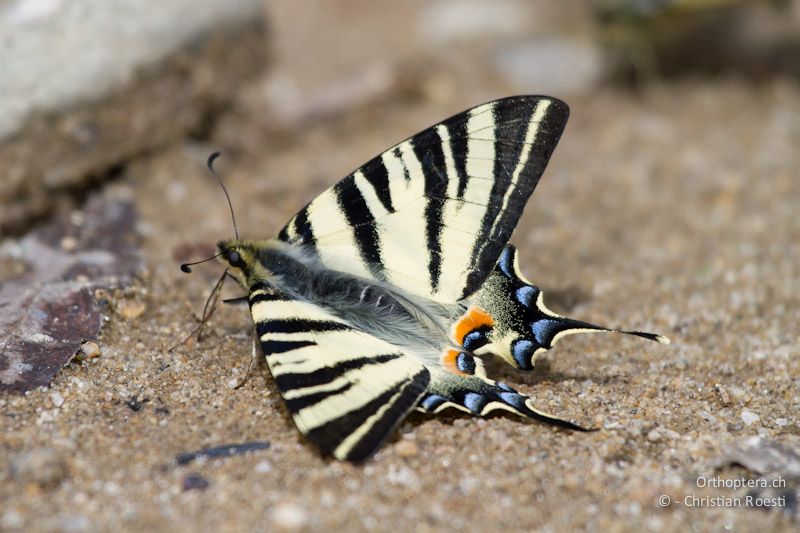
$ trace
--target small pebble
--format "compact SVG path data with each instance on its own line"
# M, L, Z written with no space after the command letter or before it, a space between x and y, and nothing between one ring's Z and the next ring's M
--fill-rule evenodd
M714 423L718 422L717 421L717 418L713 415L707 411L699 411L699 416L707 421Z
M256 465L254 469L256 473L268 473L272 470L272 466L270 462L265 460L263 460L256 464Z
M744 423L749 426L761 419L760 418L759 415L748 409L743 409L741 413L741 418Z
M677 440L680 438L680 434L673 430L666 428L661 428L660 431L661 435L668 440L672 441Z
M788 425L788 420L784 418L778 418L775 420L775 424L782 427Z
M11 476L22 483L38 485L43 488L53 488L57 486L66 478L68 471L67 465L58 453L50 448L37 448L18 455L11 460L10 470Z
M419 479L415 472L404 466L398 467L390 466L385 479L390 483L406 487L413 487L419 484Z
M730 405L731 401L729 393L725 387L717 383L714 387L718 394L721 400L724 405Z
M184 492L194 490L204 491L208 488L210 484L208 480L201 475L196 473L188 473L184 478L182 484L182 488Z
M76 357L80 361L101 357L101 352L99 344L93 341L87 341L81 344L80 349Z
M143 406L143 402L139 400L135 397L131 397L125 401L126 405L134 412L139 412Z
M301 529L308 523L308 517L305 508L291 502L280 502L274 506L270 514L272 524L275 528L286 531L296 531Z
M733 386L728 388L728 392L734 397L737 399L741 399L745 396L746 392L745 390L741 388L736 386Z
M64 404L64 399L62 395L58 392L53 390L50 394L50 399L54 407L59 408Z
M410 440L404 440L399 441L395 446L395 450L398 455L402 457L410 457L418 455L418 447L416 443Z
M84 213L83 213L79 211L75 211L70 214L70 221L73 225L78 226L82 225L84 222L85 218Z
M126 319L131 320L138 318L143 314L146 308L145 304L139 301L123 300L117 304L116 309L119 315Z
M659 428L656 428L647 433L647 440L651 442L657 442L661 440L662 436L658 429Z

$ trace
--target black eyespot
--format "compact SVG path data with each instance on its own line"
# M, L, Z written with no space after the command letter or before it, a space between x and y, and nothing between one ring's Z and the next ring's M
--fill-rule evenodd
M243 260L238 252L234 250L230 250L227 254L226 259L229 264L234 267L239 268L243 268L245 265Z

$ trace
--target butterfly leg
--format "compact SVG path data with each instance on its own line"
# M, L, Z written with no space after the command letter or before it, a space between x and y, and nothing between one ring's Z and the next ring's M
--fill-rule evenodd
M257 369L266 383L270 376L265 357L263 356L259 347L256 330L254 325L253 329L252 340L251 359L244 377L232 388L236 389L241 388L248 380L254 368Z

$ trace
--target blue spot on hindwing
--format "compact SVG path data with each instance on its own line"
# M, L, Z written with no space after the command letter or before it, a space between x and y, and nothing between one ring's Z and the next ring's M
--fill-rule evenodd
M505 383L503 382L499 382L499 381L495 383L497 387L507 392L516 392L515 390Z
M529 308L536 299L538 295L538 291L534 286L526 285L516 290L516 300L522 305Z
M525 406L525 397L515 392L505 392L497 394L503 401L503 402L519 410L523 410Z
M488 341L487 334L490 329L485 327L471 331L466 335L465 335L461 345L468 350L473 351L485 345Z
M516 340L512 345L512 355L520 369L526 370L530 370L533 368L531 358L536 347L532 341L525 339Z
M501 271L506 277L514 279L513 267L514 255L514 249L511 245L507 245L503 250L498 260L497 264Z
M446 398L435 394L429 394L420 402L420 406L427 411L433 411L443 403L446 401Z
M466 374L474 375L475 369L475 362L472 356L464 352L460 352L456 359L456 366L458 370Z
M463 404L466 407L475 414L479 414L487 402L487 399L482 395L477 393L471 392L467 392L464 397Z
M541 346L549 347L554 336L562 329L560 321L549 319L541 319L531 324L531 329L535 339Z

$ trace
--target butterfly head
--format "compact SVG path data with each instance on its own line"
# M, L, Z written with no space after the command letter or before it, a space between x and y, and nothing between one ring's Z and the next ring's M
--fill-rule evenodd
M255 256L252 246L243 241L237 240L231 240L218 242L219 257L227 264L229 272L244 286L248 286L247 280L252 274L256 263Z

